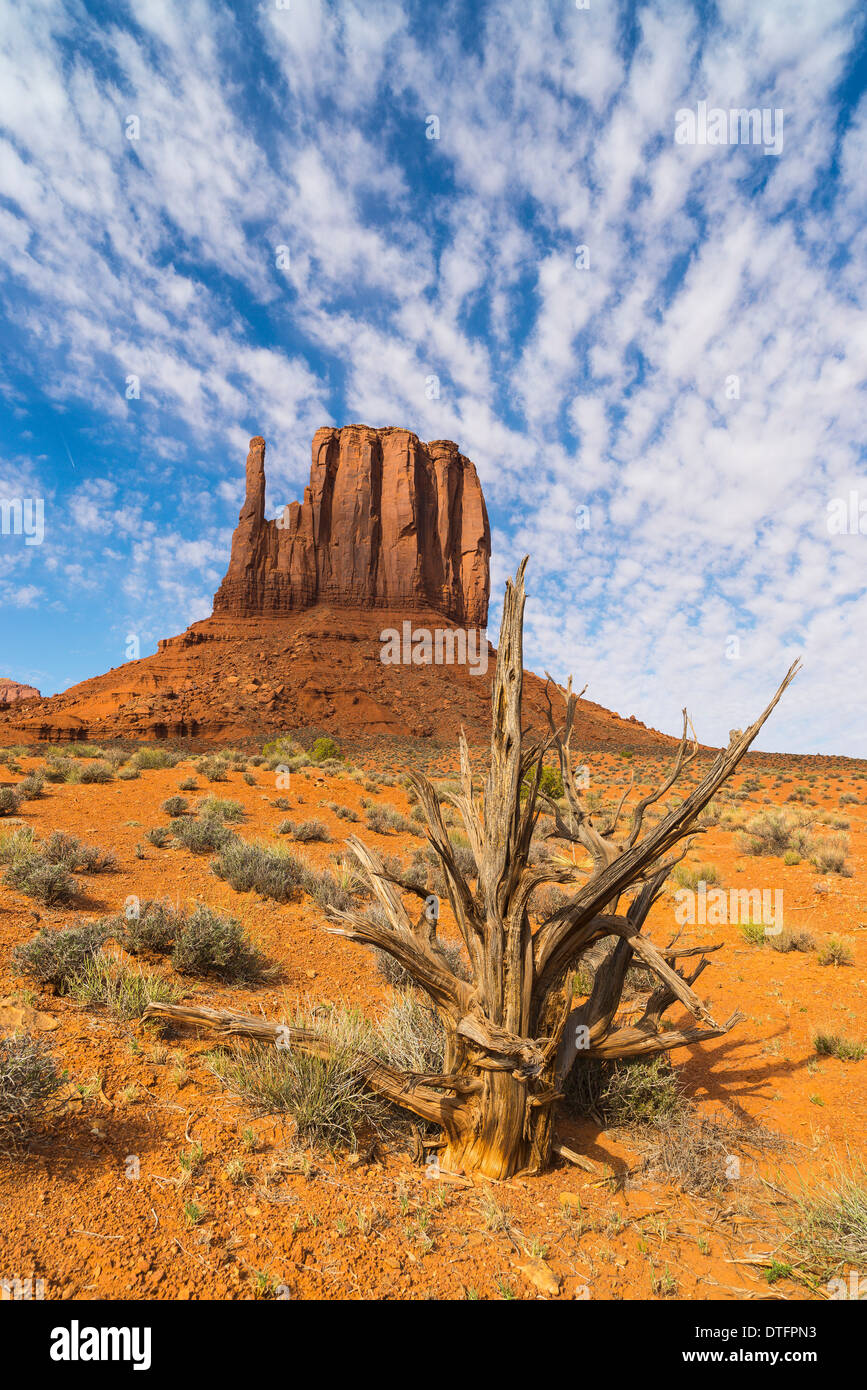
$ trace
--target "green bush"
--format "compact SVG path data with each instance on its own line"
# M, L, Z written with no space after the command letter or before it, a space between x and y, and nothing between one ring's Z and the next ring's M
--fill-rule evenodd
M175 795L166 799L162 804L161 809L172 818L176 818L188 813L189 805L186 799L179 795Z
M564 795L564 787L561 772L552 766L544 765L542 769L539 785L539 791L555 800L561 799ZM535 768L525 777L522 787L522 796L527 796L535 778Z
M342 756L339 748L333 739L329 737L321 737L316 739L310 751L310 757L316 762L321 762L327 759L340 759Z
M645 1059L611 1061L579 1057L566 1080L565 1091L567 1104L573 1112L581 1115L596 1114L607 1126L666 1127L689 1106L677 1074L666 1057L661 1056Z
M67 781L70 773L75 768L72 760L61 758L50 758L45 764L43 771L46 780L51 783L62 783Z

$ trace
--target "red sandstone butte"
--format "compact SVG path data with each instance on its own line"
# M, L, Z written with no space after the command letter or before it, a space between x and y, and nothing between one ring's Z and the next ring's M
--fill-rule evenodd
M314 437L311 477L302 503L292 502L277 520L265 520L264 440L252 438L246 466L246 497L233 538L230 562L210 616L158 644L157 652L83 681L58 695L0 706L0 743L116 737L226 741L267 737L276 730L326 730L341 739L381 737L454 739L462 727L475 745L489 738L491 686L496 655L490 649L487 671L474 673L467 665L383 664L382 631L409 620L424 629L485 626L488 608L490 535L484 499L474 465L450 442L423 443L407 429L353 426L320 429ZM583 747L666 743L663 737L581 699L575 729ZM528 729L545 730L548 706L542 681L524 671L524 714Z
M246 495L233 538L229 567L214 601L214 613L243 617L285 614L321 603L361 609L433 609L455 623L482 628L486 626L489 594L490 529L484 499L474 464L450 441L423 442L409 430L350 425L341 429L321 428L313 437L311 475L302 502L291 502L276 520L265 520L265 440L254 436L246 462Z
M0 706L13 704L26 699L41 698L40 691L34 687L16 682L8 678L0 678Z

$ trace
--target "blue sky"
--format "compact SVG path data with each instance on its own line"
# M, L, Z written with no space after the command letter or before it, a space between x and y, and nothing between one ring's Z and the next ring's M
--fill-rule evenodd
M454 439L479 467L493 526L491 637L495 637L503 577L530 552L526 664L589 684L588 698L672 732L686 703L702 739L720 742L757 712L796 654L806 665L764 734L764 748L867 754L867 533L832 534L827 504L855 493L867 516L865 463L867 58L859 6L828 1L699 4L503 3L211 3L138 0L135 5L7 3L0 10L0 281L3 323L0 499L44 499L44 540L0 534L0 673L53 692L125 661L131 632L145 653L210 610L237 517L247 439L267 438L270 512L303 492L315 428L358 421ZM780 154L754 144L679 144L676 112L712 107L782 110Z

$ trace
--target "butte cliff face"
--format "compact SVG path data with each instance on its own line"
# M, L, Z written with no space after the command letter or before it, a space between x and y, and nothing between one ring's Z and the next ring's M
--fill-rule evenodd
M0 706L15 704L23 700L41 698L39 690L29 685L24 685L7 678L0 678Z
M311 474L302 503L292 501L276 520L265 520L265 441L260 437L252 438L246 466L246 496L233 538L229 568L215 597L214 612L241 618L287 614L319 604L362 609L434 609L455 623L477 628L486 626L489 594L490 529L484 500L475 467L450 440L425 444L407 430L350 425L341 429L321 428L313 438Z
M490 533L484 500L474 465L450 442L423 443L406 429L354 426L320 429L314 437L311 476L303 501L290 503L278 520L265 520L265 441L253 438L247 460L245 500L233 538L230 561L211 616L160 642L156 653L124 664L49 698L19 699L0 707L0 741L195 738L207 742L265 738L277 730L329 731L341 739L455 737L462 727L473 744L489 737L493 653L487 664L385 663L382 629L400 629L410 619L424 631L485 627L488 610ZM581 700L575 729L582 746L663 743L661 736ZM542 681L524 672L524 712L527 728L545 729L548 709Z

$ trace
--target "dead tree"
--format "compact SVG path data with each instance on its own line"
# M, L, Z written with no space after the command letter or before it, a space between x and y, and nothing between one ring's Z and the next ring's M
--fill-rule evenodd
M795 662L764 712L744 731L737 731L690 795L645 829L645 813L670 791L698 751L688 718L667 779L633 806L622 836L616 835L629 787L613 816L599 826L584 806L572 765L571 743L579 697L567 689L562 723L558 723L549 695L548 735L531 741L522 736L522 642L525 559L506 589L493 689L490 764L483 786L473 773L466 738L460 740L460 793L446 798L460 813L479 873L475 883L459 868L436 791L424 775L410 774L426 818L428 838L440 862L450 906L469 958L470 979L459 978L443 949L425 891L388 873L376 852L354 837L349 842L383 911L384 923L357 911L331 912L333 932L394 956L432 1001L445 1029L445 1056L441 1074L400 1074L369 1057L358 1059L371 1087L417 1116L443 1127L442 1168L497 1179L540 1171L551 1160L556 1106L565 1078L578 1058L642 1058L725 1034L743 1017L737 1012L720 1025L692 988L715 946L659 949L642 933L649 914L706 805L733 772L799 668ZM282 1031L284 1043L321 1054L324 1044L315 1034L212 1011L153 1006L151 1013L219 1027L223 1033L272 1038ZM543 804L553 813L557 834L588 853L590 866L579 883L580 869L552 863L531 864L531 842ZM657 979L636 1022L617 1019L627 971L635 959ZM535 928L530 910L533 893L546 882L572 885L571 895ZM565 811L539 790L544 759L553 750L559 759L566 799ZM566 980L589 952L594 965L592 992L575 1008ZM694 1027L660 1029L662 1014L678 1002L698 1021ZM678 961L698 955L691 974L679 969ZM409 911L405 899L416 899L418 911Z

